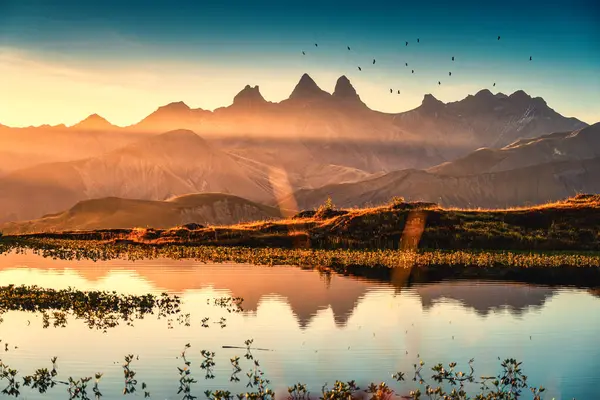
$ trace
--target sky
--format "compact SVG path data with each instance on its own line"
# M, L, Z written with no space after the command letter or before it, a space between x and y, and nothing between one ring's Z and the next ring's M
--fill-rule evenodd
M308 73L322 89L332 92L338 77L346 74L368 107L385 112L402 112L418 106L427 92L445 102L459 100L484 88L508 94L521 89L533 96L543 97L554 110L592 124L600 120L600 5L592 0L470 1L331 1L153 0L87 0L0 0L0 125L21 126L64 123L71 125L96 112L117 125L134 124L163 104L181 100L193 108L213 109L231 104L233 98L246 84L259 85L262 95L271 102L286 99L304 72Z

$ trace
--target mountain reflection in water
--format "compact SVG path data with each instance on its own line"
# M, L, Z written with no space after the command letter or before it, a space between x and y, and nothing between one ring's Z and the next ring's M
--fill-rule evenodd
M494 374L498 372L497 357L522 359L531 384L548 386L550 398L591 398L598 378L590 372L600 369L600 350L596 343L600 328L600 300L593 290L537 286L521 283L470 281L446 281L408 285L406 274L399 270L386 279L370 279L330 274L288 266L271 267L227 264L202 264L186 260L151 260L131 262L116 260L102 262L51 260L28 254L10 254L0 257L0 285L32 285L60 289L71 287L81 290L113 290L125 294L168 293L181 295L183 313L191 313L191 324L170 326L151 317L134 323L134 327L120 326L103 333L87 329L78 321L70 321L67 327L42 329L39 318L20 312L5 313L0 340L18 345L19 349L3 355L3 359L31 374L35 368L47 367L51 357L57 354L63 373L83 376L105 371L103 383L117 394L122 388L122 372L119 368L125 354L139 354L138 373L161 398L178 398L172 388L178 378L176 357L190 342L193 365L201 363L200 349L216 351L215 380L204 381L197 365L197 396L205 389L223 388L244 391L245 381L235 385L229 382L230 371L229 358L243 355L243 350L225 349L221 346L243 346L246 339L254 338L254 346L274 350L256 355L276 391L300 381L307 383L315 395L325 382L355 379L363 387L370 382L388 381L392 373L400 370L409 374L418 355L430 366L434 363L456 361L463 365L473 356L477 373ZM208 299L222 296L243 297L243 314L231 314L206 304ZM226 317L226 327L212 324L208 330L200 325L205 316L213 322ZM55 396L51 394L39 398L62 398L60 390ZM560 355L556 356L557 342L561 347Z

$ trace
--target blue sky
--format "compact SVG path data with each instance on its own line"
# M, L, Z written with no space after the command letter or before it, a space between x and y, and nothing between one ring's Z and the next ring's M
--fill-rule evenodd
M486 87L509 94L521 88L533 96L543 96L549 105L565 115L578 117L591 124L600 120L600 6L589 0L563 1L442 2L356 1L172 1L106 0L102 1L0 0L0 77L0 89L4 95L0 101L0 123L17 126L44 123L73 123L96 111L118 125L133 123L166 102L183 100L191 106L211 109L230 104L233 97L246 84L259 85L266 99L277 102L287 97L303 72L308 72L323 89L331 91L338 76L347 74L365 102L373 109L395 113L418 106L426 92L444 101L455 101ZM401 96L389 96L389 89L401 89Z

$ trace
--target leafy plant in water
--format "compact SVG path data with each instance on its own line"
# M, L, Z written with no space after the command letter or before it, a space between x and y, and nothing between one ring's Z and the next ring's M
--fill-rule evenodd
M246 353L244 356L245 358L249 360L253 359L253 356L251 350L251 346L253 342L253 339L249 339L245 341L246 349Z
M501 364L503 371L496 377L480 377L480 392L472 400L517 400L521 398L523 389L528 388L527 377L522 373L521 364L514 359L506 359ZM446 383L453 388L448 392L441 386L435 387L427 384L423 392L419 389L410 392L411 399L420 400L424 394L431 400L441 399L448 400L471 400L465 389L465 384L476 382L474 375L473 358L469 362L470 373L455 372L456 363L450 363L447 370L442 364L435 365L432 369L433 373L432 378L438 383ZM415 382L418 378L420 385L425 383L420 373L424 364L421 360L419 367L415 363ZM534 400L541 400L541 394L546 390L542 387L538 388L532 387L530 389L534 396Z
M57 383L55 379L57 375L57 369L56 365L57 357L53 357L51 361L52 363L52 370L49 371L47 368L41 368L36 370L33 375L29 376L25 376L23 379L24 381L23 385L38 390L39 393L45 393L49 389L54 387Z
M310 394L308 390L307 389L307 385L299 382L299 383L295 384L294 386L288 387L289 400L309 400L310 398Z
M181 357L184 363L184 367L182 368L178 367L180 377L179 382L179 388L177 393L179 394L183 393L183 400L193 400L198 397L191 395L191 385L198 382L191 376L191 369L190 371L191 362L186 358L186 354L187 350L192 346L189 343L185 345L185 349L181 352Z
M117 326L120 320L124 321L131 326L134 318L141 319L146 315L157 311L158 318L180 313L180 300L178 296L170 296L165 293L158 297L150 294L142 296L125 296L112 292L95 291L85 292L70 288L63 290L46 289L35 286L19 286L10 285L0 287L0 314L9 311L42 312L43 328L49 328L52 318L54 328L67 326L67 316L72 315L77 319L83 319L89 327L104 330Z
M67 390L69 394L69 399L76 399L89 400L89 397L87 395L87 388L89 381L91 381L92 377L84 377L76 380L69 376L68 381L68 388Z
M214 379L215 377L213 373L213 368L215 365L214 359L215 353L206 350L202 350L201 353L204 359L201 364L200 367L204 370L206 371L205 379Z
M354 399L354 393L361 389L356 385L355 381L350 381L346 383L341 381L336 381L334 384L332 389L328 389L326 383L322 388L322 396L319 398L322 400L345 400Z
M130 354L130 355L125 356L125 364L123 365L124 381L124 386L123 393L124 395L129 394L135 393L137 388L136 387L138 382L135 378L136 372L130 369L130 365L134 358L134 355Z
M233 368L233 372L230 378L230 382L239 382L240 378L236 375L243 370L239 367L239 362L240 358L237 356L235 357L230 359Z
M384 382L378 383L380 384L371 383L366 390L366 394L367 393L371 394L370 400L388 400L392 399L394 391Z
M20 393L19 389L21 385L19 380L17 378L18 371L9 367L0 360L0 379L2 380L6 379L8 383L1 393L6 395L18 397Z

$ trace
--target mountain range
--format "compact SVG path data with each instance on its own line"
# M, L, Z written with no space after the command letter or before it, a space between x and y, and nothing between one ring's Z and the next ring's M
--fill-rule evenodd
M407 200L414 200L436 202L444 206L470 208L498 208L537 204L562 199L578 193L600 193L600 155L600 122L580 130L566 133L558 133L531 140L522 140L500 149L480 149L460 159L425 170L410 169L392 172L376 178L353 183L328 185L317 189L303 189L293 194L294 200L301 209L317 207L330 197L335 205L343 207L378 205L387 202L394 196L402 196Z
M70 127L62 125L21 128L0 127L0 222L30 220L65 211L82 201L105 198L164 201L173 197L195 193L218 192L242 197L250 201L277 206L283 201L286 209L310 208L322 203L329 194L339 206L353 206L386 201L396 195L418 200L439 201L446 205L493 207L537 203L570 195L579 190L598 191L593 176L598 170L600 146L597 125L590 126L574 118L563 117L538 97L532 97L522 91L507 95L483 90L462 100L446 104L427 94L418 108L397 114L383 113L369 109L345 76L338 78L333 94L322 90L310 76L304 73L288 98L278 103L266 101L257 86L247 86L235 96L231 105L214 110L192 109L180 101L160 107L135 125L120 127L95 114Z

